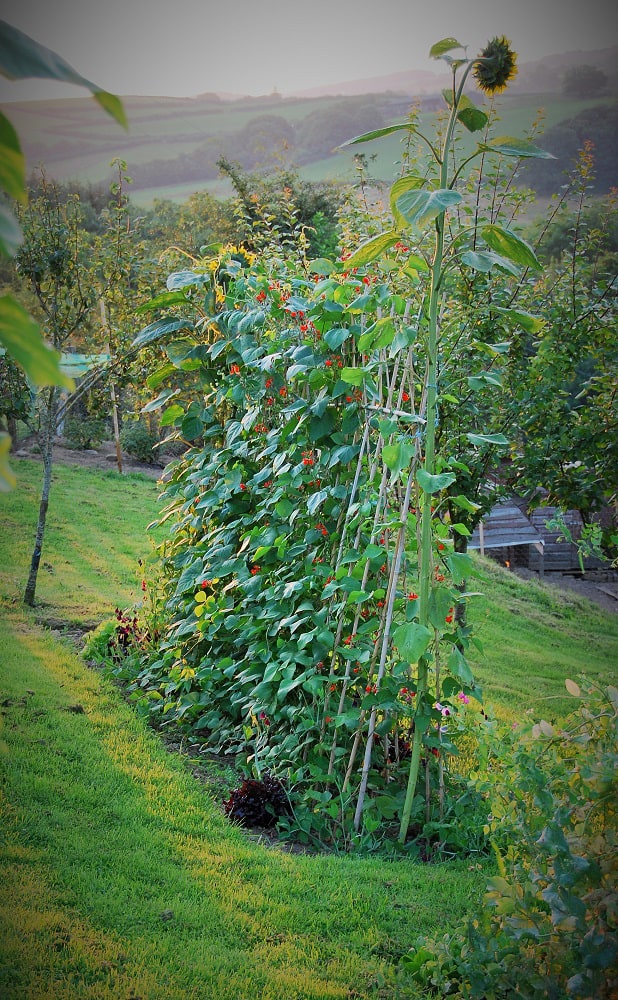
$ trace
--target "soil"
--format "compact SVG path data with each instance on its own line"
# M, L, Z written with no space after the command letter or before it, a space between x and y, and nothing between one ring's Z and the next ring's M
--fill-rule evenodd
M606 611L614 614L618 614L618 572L611 570L589 571L583 576L575 574L545 573L545 583L576 594L587 599ZM79 450L66 447L61 440L54 445L54 463L79 466L103 471L118 470L116 449L114 441L104 442L96 448L85 450ZM170 455L158 454L154 463L140 462L123 452L121 452L122 474L140 473L155 480L161 479L168 463L174 458ZM37 450L36 440L32 438L20 442L17 450L13 453L13 457L41 458ZM537 573L518 568L513 571L524 579L538 579Z
M605 611L614 614L618 614L618 574L613 570L589 570L583 575L572 573L546 573L542 582L585 598L598 606ZM533 579L538 581L538 574L522 568L517 568L513 571L523 579Z
M95 448L82 450L67 447L60 438L53 446L53 464L75 465L102 471L119 471L115 441L104 442ZM121 455L122 474L140 473L156 480L162 477L164 468L172 459L172 455L157 454L155 461L148 463L140 462L122 450ZM35 438L28 438L21 441L11 457L38 459L42 458Z

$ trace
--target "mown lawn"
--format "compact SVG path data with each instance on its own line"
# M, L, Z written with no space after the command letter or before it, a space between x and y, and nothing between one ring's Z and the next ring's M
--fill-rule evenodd
M145 529L157 516L160 509L157 499L160 490L155 480L139 475L122 476L116 472L99 472L74 465L58 466L54 467L43 551L37 586L37 618L54 617L73 622L97 622L112 615L116 604L134 602L140 592L141 573L138 559L152 561L157 535L148 536ZM42 463L32 460L14 460L12 464L18 479L17 491L0 496L0 599L13 603L20 601L29 568L36 527L42 475Z
M362 996L409 996L396 988L396 963L418 935L457 920L481 895L484 874L472 863L429 866L362 859L296 856L261 846L227 823L220 810L185 769L134 716L117 691L54 638L41 632L26 617L14 612L6 616L2 680L3 837L1 886L2 942L1 996L37 997L247 998L281 999Z
M445 930L478 904L489 868L467 861L439 865L295 854L263 846L226 822L219 807L177 757L167 753L155 734L144 727L112 684L83 664L61 622L74 637L76 626L98 622L141 595L139 559L150 561L153 549L144 529L156 517L158 488L153 480L58 466L55 472L36 609L25 612L20 603L36 521L40 463L16 462L18 490L0 497L1 759L0 996L10 998L127 998L147 1000L281 1000L368 997L412 999L416 993L400 976L398 962L419 935ZM612 680L618 639L618 619L551 588L524 583L483 561L478 589L486 592L473 609L485 646L474 665L497 712L516 715L530 708L547 717L560 708L565 678L586 670L590 676Z
M483 647L482 652L472 651L470 657L474 672L482 686L486 702L500 714L509 713L519 720L526 711L551 721L572 711L572 699L565 693L565 678L575 679L583 673L594 683L615 684L618 679L618 614L605 611L577 594L537 580L524 581L496 563L478 559L480 577L470 581L472 589L482 591L482 597L472 599L470 616Z

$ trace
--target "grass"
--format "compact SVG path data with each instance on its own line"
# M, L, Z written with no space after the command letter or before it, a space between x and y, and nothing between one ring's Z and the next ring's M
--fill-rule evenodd
M41 632L19 611L5 615L5 655L0 666L3 695L0 741L4 775L2 805L4 835L1 855L0 908L2 913L0 993L5 998L182 998L268 1000L342 997L411 997L397 988L397 961L419 935L455 922L480 896L485 878L475 865L432 866L327 857L300 857L265 849L228 824L202 788L121 701L119 693L50 635Z
M160 490L155 480L136 474L124 476L112 471L103 473L74 466L58 466L54 469L37 591L38 614L45 610L50 616L78 623L98 621L110 617L116 604L127 605L138 598L141 574L137 560L152 561L157 533L147 536L145 527L159 515L160 509L157 499ZM42 480L42 464L31 460L15 460L13 465L18 481L17 491L0 497L0 600L10 603L18 602L24 588L31 557L38 514L38 504Z
M36 520L41 463L17 461L18 490L0 497L0 614L2 621L0 756L2 761L0 863L0 995L6 998L188 1000L293 1000L358 997L413 1000L415 992L399 978L398 961L420 935L444 931L479 902L488 868L465 862L431 866L374 859L298 856L264 847L227 823L206 789L135 715L112 684L86 666L71 647L42 626L54 619L86 624L108 618L114 606L129 604L139 592L138 561L152 550L144 528L158 513L156 481L59 465L55 469L36 610L27 612L19 606ZM565 678L586 669L590 676L610 680L618 641L618 618L546 585L522 582L501 568L481 560L478 588L488 595L477 599L472 615L479 623L485 651L473 665L498 713L519 713L529 705L547 715L560 707Z
M567 678L575 679L584 672L590 680L604 684L615 683L618 677L618 615L606 612L583 597L541 581L524 581L508 570L493 562L478 558L479 579L468 581L483 595L472 599L470 614L483 648L482 653L472 650L470 657L474 673L482 685L486 702L500 714L511 713L518 719L526 709L550 720L572 711L572 700L567 696L564 683Z

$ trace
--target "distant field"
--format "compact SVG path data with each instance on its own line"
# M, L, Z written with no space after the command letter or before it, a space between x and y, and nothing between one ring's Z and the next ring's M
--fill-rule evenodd
M173 161L177 182L153 183L137 180L131 196L136 203L147 206L156 198L185 199L194 191L205 189L218 196L225 196L230 189L216 178L192 180L183 175L183 157L190 157L204 142L211 141L216 154L216 137L233 137L258 116L276 116L284 119L297 130L296 147L300 148L303 136L303 120L314 111L327 111L346 101L342 98L284 99L274 97L225 102L209 97L186 99L147 97L128 97L124 99L130 130L125 133L90 100L83 98L42 102L18 102L6 106L7 113L20 135L30 170L43 163L49 176L62 180L77 179L98 183L110 177L110 162L115 156L126 160L129 173L155 161ZM356 174L354 154L361 151L369 158L372 177L388 181L397 175L404 147L399 134L364 145L334 152L331 156L318 155L300 168L301 177L313 181L334 179L352 181ZM504 96L499 103L500 134L520 136L528 132L540 108L545 129L589 107L604 103L602 99L581 101L566 100L557 95L537 95ZM394 95L367 95L367 101L385 102L384 107L393 107ZM432 112L419 117L426 127L435 120ZM386 121L401 120L403 113L387 115ZM473 138L466 135L463 148L472 146ZM295 162L295 147L288 154L290 164ZM398 101L401 107L406 107L404 98Z

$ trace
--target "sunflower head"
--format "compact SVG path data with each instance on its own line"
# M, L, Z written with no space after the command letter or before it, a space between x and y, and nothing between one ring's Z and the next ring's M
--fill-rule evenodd
M503 36L493 38L485 47L475 61L476 64L473 73L479 87L484 92L490 94L503 91L516 74L516 55L510 47L510 42Z

